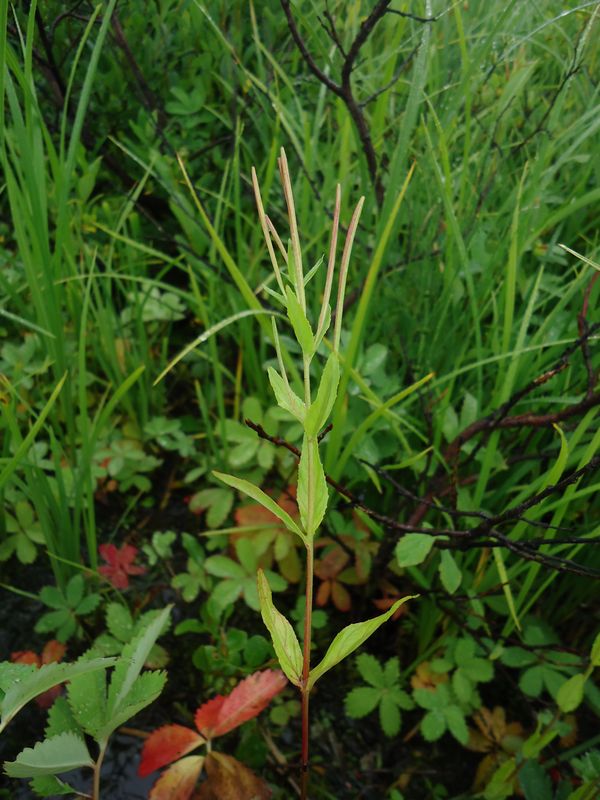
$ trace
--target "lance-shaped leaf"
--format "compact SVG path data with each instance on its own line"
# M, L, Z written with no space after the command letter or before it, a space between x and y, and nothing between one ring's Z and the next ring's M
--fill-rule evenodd
M75 663L52 663L44 665L39 669L32 668L29 672L25 666L21 678L6 689L6 693L0 704L1 717L0 732L27 702L56 685L72 679L79 675L105 669L116 664L116 658L103 658ZM14 668L22 665L10 665Z
M278 405L287 411L300 422L303 423L305 418L305 404L295 393L291 388L286 380L284 380L274 368L268 366L268 376Z
M138 773L142 778L166 765L175 761L205 743L205 739L194 730L178 724L170 724L157 729L144 742L141 761L138 768Z
M250 675L236 686L229 695L216 697L199 708L195 715L195 724L202 735L209 740L227 733L260 714L277 694L286 686L287 680L280 670L265 670Z
M304 277L304 282L305 288L310 281L318 271L323 263L324 259L324 255L323 253L315 264Z
M246 494L272 513L291 531L296 534L305 542L305 536L293 519L279 504L260 489L250 482L225 473L213 471L213 475L220 480L233 488Z
M188 756L174 764L162 774L151 790L148 800L189 800L193 793L204 764L205 756Z
M156 700L162 691L166 682L166 672L155 670L157 671L148 671L138 676L129 692L126 696L123 704L116 707L107 719L105 726L99 731L96 737L98 741L106 741L113 731L147 706Z
M310 324L295 294L289 286L286 287L287 305L287 313L293 328L295 336L300 346L305 357L309 358L314 354L315 344L314 338Z
M332 353L329 357L324 368L315 400L310 407L306 416L306 432L308 436L312 438L316 437L328 418L337 396L337 392L340 376L339 365L336 353Z
M263 571L259 570L257 576L258 593L262 617L265 624L270 633L274 648L280 665L287 678L296 686L300 687L303 665L303 655L295 632L290 622L277 610L272 601L272 593L267 579Z
M171 606L168 606L158 615L125 647L113 673L108 693L107 718L113 717L123 704L127 702L127 697L140 673L156 640L163 630L170 614Z
M67 732L39 742L32 748L25 748L13 762L5 762L4 767L7 776L18 778L27 778L42 775L52 775L67 772L73 769L84 767L93 767L94 763L82 737L70 732Z
M403 603L418 596L417 595L404 597L398 600L383 614L365 621L347 626L334 638L323 659L315 668L310 671L308 686L309 690L322 675L354 651L362 644L384 623L390 618Z
M302 453L298 470L298 477L297 500L302 524L308 537L314 536L322 521L326 511L328 500L328 493L326 480L319 453L317 438L310 439L305 435L303 440Z

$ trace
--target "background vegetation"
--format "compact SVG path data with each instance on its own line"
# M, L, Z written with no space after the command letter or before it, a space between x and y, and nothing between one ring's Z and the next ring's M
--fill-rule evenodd
M276 178L279 149L288 151L305 260L311 267L327 250L337 182L343 185L342 228L361 194L366 196L346 294L341 387L322 449L326 473L336 484L317 556L316 647L344 624L387 609L399 595L421 594L333 679L324 679L314 700L314 797L462 797L593 798L600 775L597 727L600 697L587 668L598 623L598 407L598 309L599 187L599 3L443 2L189 2L183 0L47 3L1 3L2 195L0 302L2 401L0 548L3 596L27 601L41 640L28 640L6 620L2 659L56 635L75 657L107 627L114 653L129 639L110 619L111 603L126 603L133 622L148 607L174 602L175 638L164 640L176 675L148 725L166 721L273 659L260 622L254 577L258 566L270 569L279 604L302 625L302 567L295 541L270 518L210 475L213 469L237 473L261 486L290 511L300 427L274 405L265 368L275 363L270 322L270 270L249 176L255 165L270 219L287 241L285 205ZM288 797L296 778L298 712L292 691L278 699L267 722L234 740L239 757L267 778L277 797ZM577 674L586 674L585 699L567 703L562 685ZM293 357L299 349L283 325L282 344ZM159 381L172 360L196 343Z

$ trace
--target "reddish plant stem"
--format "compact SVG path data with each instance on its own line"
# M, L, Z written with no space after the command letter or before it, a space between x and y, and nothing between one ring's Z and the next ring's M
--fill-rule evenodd
M302 735L301 768L302 773L301 788L301 800L307 800L308 796L309 762L309 690L308 685L310 670L311 635L312 621L313 589L314 555L314 550L312 540L307 543L306 573L305 613L303 651L303 668L301 694L302 716Z

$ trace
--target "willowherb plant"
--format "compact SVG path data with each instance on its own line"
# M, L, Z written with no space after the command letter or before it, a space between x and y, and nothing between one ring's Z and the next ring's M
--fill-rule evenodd
M302 353L303 398L292 387L286 368L276 323L273 318L273 338L279 370L269 367L268 374L277 403L301 423L304 433L298 469L297 498L300 515L300 525L266 493L249 482L231 475L215 472L216 477L260 503L277 517L288 529L301 538L306 550L306 576L304 640L301 648L292 625L273 605L270 586L263 572L258 571L258 588L262 617L271 635L276 655L285 674L300 690L302 702L302 797L307 797L309 736L309 697L312 687L322 675L355 650L410 597L401 598L385 613L364 622L348 625L334 638L320 663L312 669L310 664L313 591L314 541L325 515L328 503L327 482L319 452L319 437L326 424L336 399L340 377L339 355L346 283L352 247L364 201L361 196L348 227L339 271L333 340L327 343L331 351L324 365L316 393L311 386L311 364L331 325L331 299L334 277L341 202L341 187L337 186L327 270L320 310L315 329L311 323L306 294L307 285L321 265L321 260L305 275L287 159L283 147L278 162L290 227L290 240L287 249L264 210L256 172L252 169L252 178L260 222L272 265L277 288L268 292L285 310ZM277 250L283 263L280 267Z

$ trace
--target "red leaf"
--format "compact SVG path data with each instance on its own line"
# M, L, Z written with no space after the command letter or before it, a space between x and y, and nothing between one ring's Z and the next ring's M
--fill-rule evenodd
M332 583L330 580L327 580L320 584L317 592L315 601L317 606L322 607L326 605L329 599L331 591L331 587Z
M23 664L34 665L38 668L41 664L41 660L38 654L32 651L16 651L11 654L11 661L15 663L19 663Z
M165 771L154 785L147 800L189 800L193 792L204 763L204 756L189 756L182 759Z
M208 740L229 732L247 721L255 717L264 710L274 696L280 692L287 684L287 680L281 671L266 670L251 675L239 683L227 697L217 696L196 710L195 722L198 729Z
M143 777L172 762L204 743L204 739L191 729L177 724L164 726L154 731L146 740L143 747L141 760L138 770L138 774Z
M223 707L228 697L222 695L218 695L205 703L197 709L194 720L198 729L207 739L215 736L214 732L219 726Z
M46 643L43 649L41 658L42 664L47 664L61 661L65 654L66 650L66 645L56 640L51 640Z
M11 660L16 663L32 664L39 668L43 664L47 664L60 661L66 651L66 646L55 640L50 640L44 647L41 657L33 651L18 651L11 654ZM36 704L41 708L45 709L50 707L56 698L62 691L62 685L57 685L38 695L35 699Z
M350 558L349 554L344 551L341 547L336 546L320 559L316 561L314 569L315 574L322 580L335 579L347 564Z
M133 562L137 555L138 549L130 545L125 544L121 548L117 548L114 544L104 544L99 546L99 552L103 559L107 562L108 566L100 566L98 572L107 578L114 588L121 589L126 589L129 585L129 576L144 574L146 570L141 566L134 566Z

